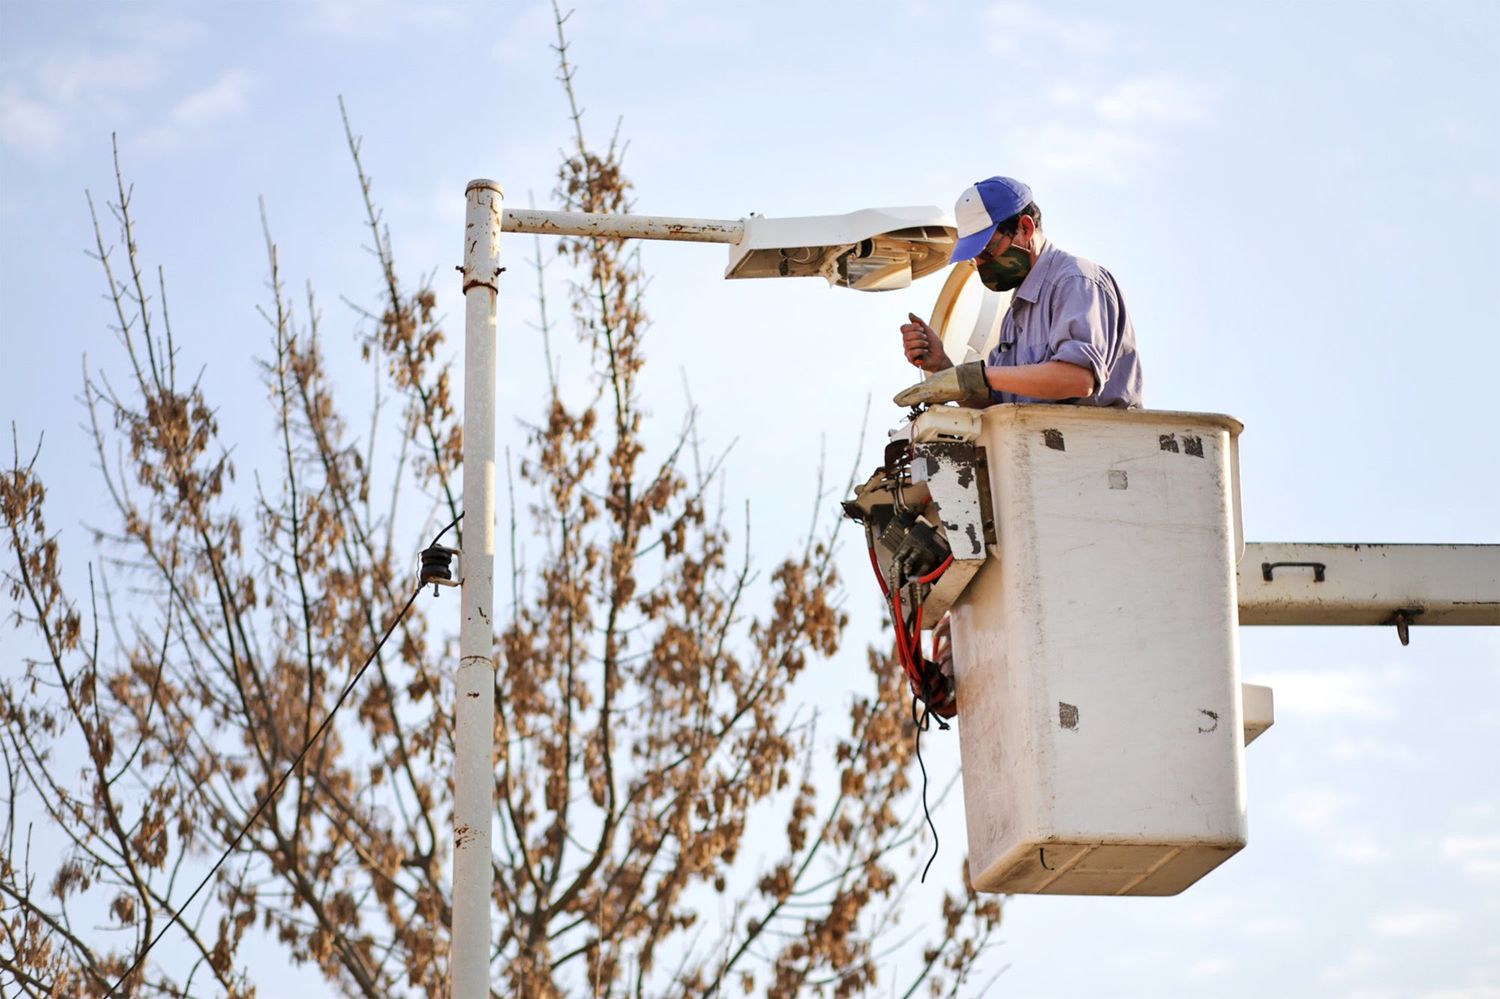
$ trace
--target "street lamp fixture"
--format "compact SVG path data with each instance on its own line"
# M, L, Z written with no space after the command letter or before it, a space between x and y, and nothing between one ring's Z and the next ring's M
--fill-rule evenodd
M489 997L494 779L494 601L493 596L498 279L501 231L619 239L631 238L729 244L728 278L821 276L832 285L870 291L898 289L946 265L958 236L951 216L935 207L866 210L838 216L774 219L755 216L737 221L617 214L505 209L500 184L480 179L468 184L463 272L466 320L464 377L463 502L460 657L455 679L454 851L450 973L450 996Z
M752 216L746 220L743 237L730 246L726 278L822 276L831 284L869 292L907 288L913 280L945 267L958 237L950 216L934 207L865 209L845 215L779 219Z
M504 209L500 228L505 232L720 243L730 245L725 278L823 277L832 285L866 291L893 290L909 286L911 281L945 267L958 237L952 217L935 206L865 209L843 215L779 218L754 215L736 221L653 216Z

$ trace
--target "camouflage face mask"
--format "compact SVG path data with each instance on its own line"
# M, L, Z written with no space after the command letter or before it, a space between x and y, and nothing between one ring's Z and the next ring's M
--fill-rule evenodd
M980 280L987 289L997 292L1009 291L1018 288L1023 282L1032 267L1030 252L1012 245L997 257L978 264L977 269Z

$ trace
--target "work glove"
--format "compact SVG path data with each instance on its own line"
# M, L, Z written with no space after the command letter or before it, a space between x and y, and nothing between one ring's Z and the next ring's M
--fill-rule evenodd
M893 401L899 406L914 406L920 404L938 404L952 401L968 407L981 408L990 404L990 390L985 377L985 366L983 361L974 361L946 369L896 394Z

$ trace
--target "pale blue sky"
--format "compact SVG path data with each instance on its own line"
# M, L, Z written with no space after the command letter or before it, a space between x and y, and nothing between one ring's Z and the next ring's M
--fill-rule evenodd
M1500 210L1500 4L1475 2L716 4L653 0L628 5L581 2L570 25L587 127L601 140L621 117L640 212L721 217L831 213L878 205L942 204L979 177L1008 172L1032 184L1055 242L1112 269L1136 318L1151 407L1229 412L1243 421L1245 531L1251 541L1500 541L1500 460L1491 383L1500 358L1495 311ZM185 365L203 365L229 425L245 427L239 462L255 465L266 427L251 355L264 347L265 268L256 198L263 195L291 285L316 284L335 361L353 363L343 296L366 300L376 286L335 100L345 96L407 275L434 272L453 334L462 315L456 280L465 182L493 176L514 203L545 205L569 127L555 75L550 8L539 3L410 5L398 2L31 4L0 5L0 395L24 442L47 431L41 466L53 488L52 524L81 546L80 524L99 514L76 402L81 356L113 357L83 192L110 189L109 132L118 130L148 261L164 266ZM989 969L1007 995L1500 996L1500 636L1481 630L1418 629L1405 650L1386 629L1270 629L1242 635L1243 677L1276 687L1277 726L1247 751L1252 845L1183 896L1164 900L1014 899ZM712 442L738 441L727 465L730 495L750 497L763 561L804 531L821 447L838 479L852 462L867 395L875 398L862 466L874 465L883 431L900 415L883 401L910 380L893 329L908 310L927 313L939 282L865 296L806 281L722 282L722 247L647 245L653 329L645 388L666 434L676 427L686 375ZM526 238L504 248L513 281L502 289L501 413L533 413L540 370ZM855 546L846 550L851 648L808 695L833 699L879 620ZM950 874L964 825L957 799L939 813ZM958 755L935 736L930 767L951 774ZM906 921L937 919L932 895L914 894Z

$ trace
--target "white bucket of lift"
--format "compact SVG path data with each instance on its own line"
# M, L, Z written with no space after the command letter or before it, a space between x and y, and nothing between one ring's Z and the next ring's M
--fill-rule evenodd
M1180 892L1244 846L1247 838L1235 572L1239 546L1237 455L1238 421L1217 415L1039 405L1001 405L984 410L980 443L986 450L998 546L951 610L971 882L978 891L1072 894L1168 895Z

